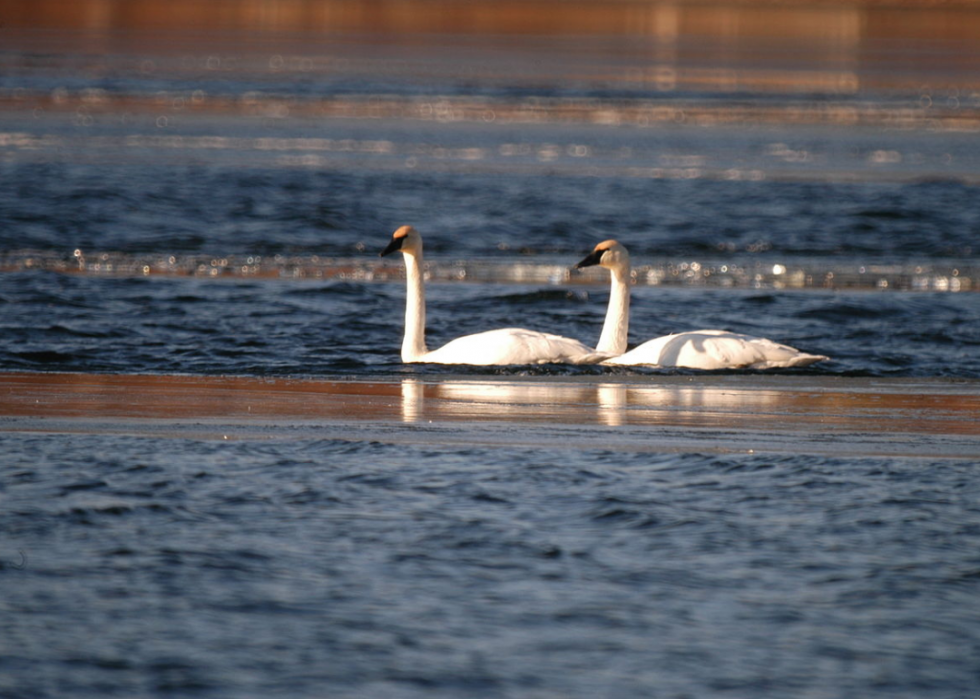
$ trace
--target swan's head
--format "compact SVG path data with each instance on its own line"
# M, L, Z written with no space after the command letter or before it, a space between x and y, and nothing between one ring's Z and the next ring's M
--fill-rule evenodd
M392 238L387 247L379 253L379 256L385 256L396 251L400 251L405 254L418 254L422 248L422 242L420 234L411 226L406 225L400 227L393 233Z
M591 253L576 265L577 269L597 265L610 270L628 268L630 261L629 254L626 248L616 240L607 240L598 244Z

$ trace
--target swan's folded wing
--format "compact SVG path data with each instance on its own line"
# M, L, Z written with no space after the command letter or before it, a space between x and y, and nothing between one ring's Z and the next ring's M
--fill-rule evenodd
M446 364L491 365L518 365L552 363L577 363L586 356L593 354L593 350L579 341L564 337L521 328L501 328L454 339L442 347L429 353L421 359L425 362Z
M758 359L747 367L754 369L802 367L821 361L829 360L828 356L810 354L789 346L763 338L750 338L751 343L758 355Z
M731 369L762 369L803 366L828 359L821 355L811 355L770 340L721 330L698 330L663 336L646 342L623 355L604 362L613 365L649 366L690 368L708 370Z

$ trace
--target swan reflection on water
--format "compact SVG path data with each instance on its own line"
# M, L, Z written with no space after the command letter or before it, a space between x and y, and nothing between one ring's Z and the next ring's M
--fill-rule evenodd
M450 380L427 383L415 377L403 379L401 385L402 422L415 423L431 421L490 420L501 422L591 424L610 426L671 424L703 425L707 421L723 419L729 421L756 420L765 414L782 411L803 412L796 392L703 385L692 386L662 385L637 386L618 382L606 382L595 384ZM813 407L815 398L811 395L806 398L807 406Z
M407 378L402 380L401 387L401 403L402 421L406 423L414 423L420 420L422 410L424 402L424 386L417 378Z

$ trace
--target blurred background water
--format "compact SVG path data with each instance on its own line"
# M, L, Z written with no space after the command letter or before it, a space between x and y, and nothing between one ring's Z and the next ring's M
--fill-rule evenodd
M633 251L637 285L631 337L637 341L676 330L715 326L767 335L836 358L819 372L979 377L977 303L951 294L977 288L980 220L975 194L980 168L980 15L974 7L611 3L349 2L175 2L4 2L0 81L0 297L5 306L0 368L315 374L398 370L400 263L375 258L395 226L411 222L426 235L432 284L430 322L433 345L461 331L516 323L596 341L605 301L603 273L570 274L568 268L597 242L615 236ZM453 304L473 298L462 319Z
M0 370L440 379L439 367L404 367L399 360L404 294L400 261L377 258L395 226L411 222L425 235L429 267L429 342L514 323L596 342L607 298L604 274L568 271L596 242L615 237L630 248L636 271L631 340L709 326L760 334L833 358L805 373L831 376L980 378L980 206L980 8L974 3L735 3L428 0L176 0L0 0ZM973 463L869 458L666 455L558 448L412 447L370 441L248 440L225 446L187 438L6 434L0 491L0 692L10 696L204 695L367 696L810 696L967 697L976 686L980 641L974 605L979 566ZM623 374L647 381L657 371L547 366L538 374ZM526 367L462 372L524 375Z

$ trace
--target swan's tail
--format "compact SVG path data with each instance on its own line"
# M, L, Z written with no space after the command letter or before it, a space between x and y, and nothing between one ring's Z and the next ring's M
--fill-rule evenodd
M767 361L759 362L748 367L754 369L785 368L792 368L805 367L818 362L825 361L829 361L830 357L822 355L816 355L805 353L801 353L781 361Z

